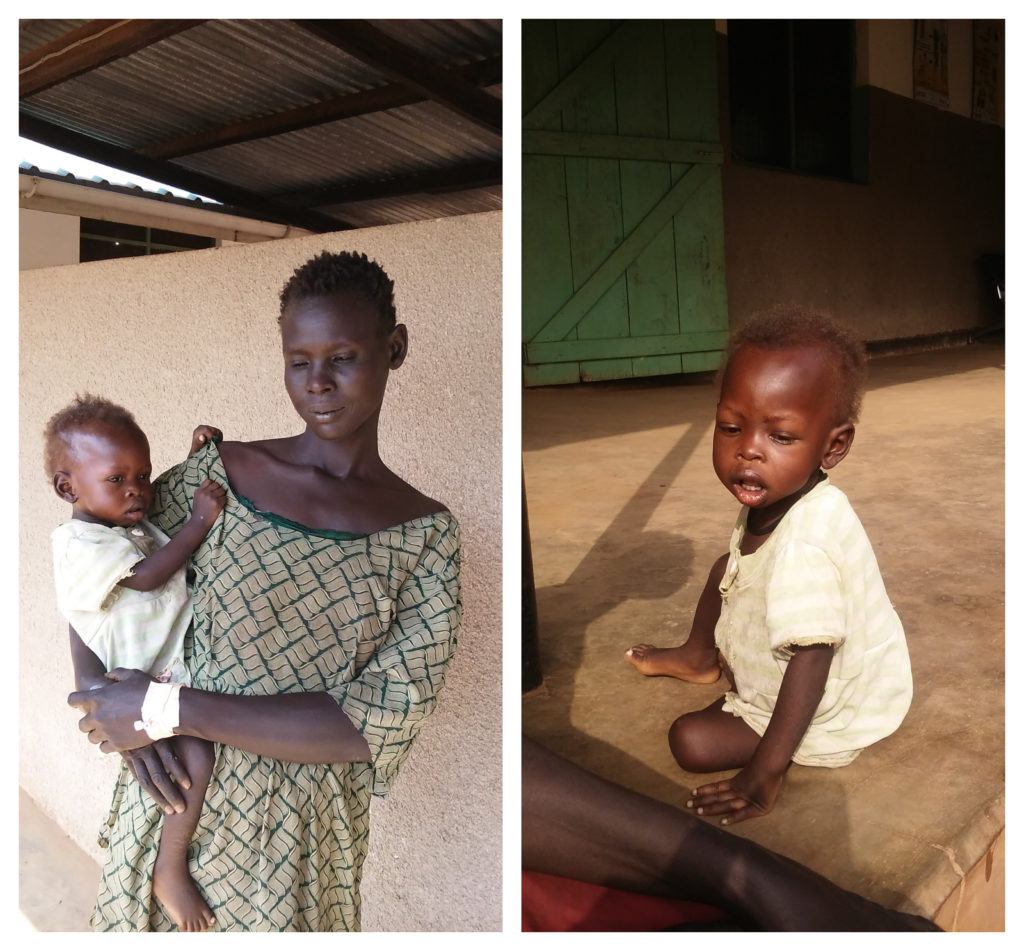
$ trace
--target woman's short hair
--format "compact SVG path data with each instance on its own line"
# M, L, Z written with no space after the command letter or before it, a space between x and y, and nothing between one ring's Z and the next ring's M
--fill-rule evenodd
M50 417L44 429L44 467L49 478L65 466L67 453L74 435L91 430L98 424L131 429L143 435L142 431L131 412L107 399L89 394L75 396L72 402Z
M863 341L844 326L827 316L795 306L779 306L753 316L731 334L727 346L723 371L734 354L743 347L750 346L770 350L784 350L820 346L832 357L831 364L834 371L836 422L856 422L859 417L866 378L867 354Z
M298 300L321 296L331 296L341 293L351 293L361 296L376 308L383 333L387 333L394 329L397 320L393 292L393 282L378 262L369 260L365 253L323 251L295 270L280 292L280 322L288 305Z

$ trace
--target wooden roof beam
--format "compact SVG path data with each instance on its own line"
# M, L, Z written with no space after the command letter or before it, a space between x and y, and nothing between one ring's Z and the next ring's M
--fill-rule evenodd
M182 168L166 161L147 158L129 150L22 113L20 117L20 134L29 139L104 164L223 202L265 218L320 233L342 230L353 227L350 223L325 214L298 208L260 195L208 176Z
M216 148L283 134L323 124L421 102L429 97L408 83L400 82L344 95L271 115L227 124L221 127L181 136L142 148L139 152L150 157L168 159L197 153ZM467 82L479 85L488 85L501 82L502 74L501 56L447 69Z
M414 172L382 179L345 181L312 189L281 194L274 196L298 207L313 208L415 194L451 192L500 185L502 180L501 160L474 162Z
M295 20L296 24L400 82L409 84L427 96L479 126L500 136L502 129L502 102L450 71L445 69L415 49L389 36L368 22L361 20Z
M19 97L25 98L123 57L127 56L170 36L206 21L200 20L94 20L22 55L19 64Z

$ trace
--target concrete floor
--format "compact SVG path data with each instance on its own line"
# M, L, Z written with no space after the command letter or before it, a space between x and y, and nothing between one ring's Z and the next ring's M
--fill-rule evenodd
M874 545L886 585L907 633L915 681L915 700L902 728L839 771L793 767L773 814L735 826L734 833L762 843L883 904L931 916L960 888L962 874L984 860L1003 827L1003 383L1003 347L977 344L959 349L874 359L855 446L831 477L850 498ZM675 716L709 704L724 688L643 678L621 660L632 643L676 644L685 639L694 605L711 564L726 548L737 504L716 479L709 461L716 388L708 381L681 383L676 379L527 390L524 400L524 458L545 683L523 698L524 731L570 759L608 778L680 807L691 783L724 777L682 774L669 755L664 733ZM987 921L998 920L989 898Z
M27 928L38 931L71 932L89 932L88 920L91 915L97 894L100 874L99 866L68 837L53 820L49 818L23 790L19 790L19 906L22 923Z

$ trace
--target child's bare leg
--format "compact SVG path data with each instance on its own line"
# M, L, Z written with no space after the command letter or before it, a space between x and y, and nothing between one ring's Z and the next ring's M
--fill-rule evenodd
M740 718L722 710L722 697L700 711L683 715L673 722L668 733L669 744L675 760L685 771L698 773L712 772L743 767L749 762L760 742L761 737Z
M199 819L212 770L214 754L212 744L192 737L177 736L173 742L191 780L191 788L182 791L186 804L185 812L165 816L153 878L153 894L182 931L203 931L215 923L214 915L192 879L188 869L188 849Z
M626 660L645 676L668 676L694 683L712 683L718 680L720 671L715 643L715 629L721 609L721 596L718 589L728 561L727 554L719 558L712 567L696 607L689 637L685 643L676 647L661 648L646 644L636 644L626 652Z

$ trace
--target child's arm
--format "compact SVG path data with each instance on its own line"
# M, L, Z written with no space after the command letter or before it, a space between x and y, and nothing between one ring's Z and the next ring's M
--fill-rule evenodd
M73 627L69 626L70 644L71 655L74 671L76 690L88 690L95 686L103 686L110 682L106 677L106 671L100 660L83 642Z
M192 515L183 527L167 544L151 555L135 564L132 575L117 582L120 586L140 591L151 591L163 584L177 571L182 568L206 536L225 505L226 491L222 486L208 478L195 492Z
M189 456L194 454L207 443L211 441L218 443L223 439L223 433L218 428L202 424L195 429L192 435L192 439L189 452Z
M814 645L805 647L795 647L783 678L777 702L767 728L750 761L739 773L727 780L706 785L694 790L692 803L703 816L723 816L721 824L733 824L748 818L765 814L771 810L793 756L805 734L823 695L834 652L833 645Z

